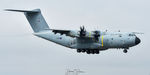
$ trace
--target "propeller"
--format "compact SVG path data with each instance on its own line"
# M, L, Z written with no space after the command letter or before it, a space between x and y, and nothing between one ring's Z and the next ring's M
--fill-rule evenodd
M96 30L95 32L94 30L94 37L96 41L98 41L100 36L100 31Z
M79 30L80 34L80 37L82 37L86 36L86 31L84 27L85 26L81 27L80 28L80 32Z

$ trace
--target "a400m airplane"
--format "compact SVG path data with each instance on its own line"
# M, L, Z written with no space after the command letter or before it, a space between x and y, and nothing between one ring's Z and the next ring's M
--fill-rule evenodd
M84 25L82 28L81 26L79 31L73 30L66 30L50 29L44 18L41 13L40 9L28 10L21 10L5 9L8 11L24 12L25 15L32 28L34 32L34 35L39 37L53 42L66 47L74 49L78 49L77 50L78 53L82 53L86 52L88 54L99 54L99 52L105 50L113 48L121 49L125 49L122 51L125 53L127 53L129 48L137 45L142 41L134 34L139 34L136 32L125 32L127 33L119 32L103 32L98 30L92 31L90 32L85 30Z

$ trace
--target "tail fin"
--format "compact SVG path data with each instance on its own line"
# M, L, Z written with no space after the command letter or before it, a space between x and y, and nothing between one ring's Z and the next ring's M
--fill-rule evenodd
M46 29L49 29L49 27L41 13L40 9L35 9L30 11L26 10L16 10L10 9L6 9L6 11L13 11L20 12L24 12L25 15L32 28L34 32L38 32L42 31Z

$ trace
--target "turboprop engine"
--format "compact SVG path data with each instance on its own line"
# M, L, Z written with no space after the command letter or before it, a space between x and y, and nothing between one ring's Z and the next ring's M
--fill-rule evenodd
M84 27L85 26L81 27L80 26L80 31L72 31L74 30L70 31L69 35L73 37L77 37L86 38L91 38L96 40L97 41L98 41L101 33L99 32L101 31L95 30L96 31L87 32Z

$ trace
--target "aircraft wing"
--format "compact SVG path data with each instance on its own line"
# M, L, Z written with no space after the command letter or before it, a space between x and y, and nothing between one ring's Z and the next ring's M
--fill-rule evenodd
M88 37L84 36L86 37L81 37L79 33L79 31L71 30L61 30L53 29L49 29L53 31L51 32L54 32L56 35L58 33L62 35L65 34L67 36L79 38L91 38L89 37Z
M89 32L86 31L84 36L81 35L81 31L69 30L61 30L53 29L49 29L53 31L51 32L54 32L56 35L58 33L62 35L65 34L66 36L75 37L79 39L93 40L99 41L98 40L99 36L100 36L98 31L93 33ZM96 33L97 33L97 34L96 35Z
M51 32L54 32L56 35L56 33L60 33L61 35L65 34L66 36L70 36L70 32L72 31L68 30L61 30L53 29L49 29L53 31Z

